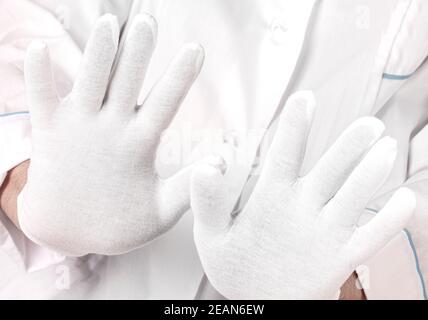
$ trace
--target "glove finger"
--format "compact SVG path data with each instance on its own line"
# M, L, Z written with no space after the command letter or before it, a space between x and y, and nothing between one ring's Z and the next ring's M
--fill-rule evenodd
M316 197L316 201L322 205L329 201L344 183L351 173L367 152L381 136L384 130L384 124L379 120L372 117L367 117L356 121L343 133L309 173L303 179L307 188L307 192L310 193L312 198Z
M102 104L105 94L110 75L111 69L115 56L118 44L119 30L117 19L113 16L108 14L98 19L86 46L81 67L76 79L70 96L73 102L73 106L82 111L89 112L98 111Z
M351 260L354 267L355 267L367 260L382 248L398 234L406 225L413 215L416 205L416 200L413 191L407 188L399 188L381 211L377 213L373 219L365 225L356 229L349 242L349 251L351 254Z
M385 181L389 175L393 167L397 151L397 145L395 140L389 137L385 137L377 142L351 174L343 186L334 197L327 205L326 216L333 223L345 227L354 227L367 204L378 189Z
M173 60L165 73L151 91L145 101L138 115L139 121L139 125L145 136L148 149L152 153L157 146L162 133L169 125L176 113L181 103L200 71L203 61L204 54L201 46L193 44L189 44L184 47Z
M27 51L24 70L25 70L25 77L26 91L31 118L32 125L36 127L39 123L48 119L50 115L57 106L59 102L53 80L52 73L51 64L47 47L45 43L38 41L34 41L30 45Z
M281 115L277 131L267 155L264 168L261 175L261 181L266 181L270 183L275 181L290 184L294 183L298 177L304 155L307 140L312 120L315 104L315 99L311 91L302 91L294 94L287 100L284 110Z
M119 60L108 92L107 107L116 109L122 112L126 110L133 111L136 106L138 98L143 82L155 45L157 29L156 21L150 15L141 14L134 19L125 43L121 52Z

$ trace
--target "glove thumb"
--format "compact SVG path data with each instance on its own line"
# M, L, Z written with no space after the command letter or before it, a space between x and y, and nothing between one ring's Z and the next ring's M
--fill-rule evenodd
M194 213L195 221L195 227L201 227L219 231L227 228L231 220L228 210L228 202L229 188L224 175L226 168L226 164L222 157L214 157L197 166L194 170L191 177L191 207Z

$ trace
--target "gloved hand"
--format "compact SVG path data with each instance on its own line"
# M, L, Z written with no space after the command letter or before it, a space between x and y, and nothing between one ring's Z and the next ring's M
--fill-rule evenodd
M378 140L384 129L383 124L375 118L362 118L350 126L306 176L300 177L299 173L315 104L313 95L307 92L300 92L291 97L286 105L260 177L255 188L243 210L233 219L224 204L228 203L228 184L220 169L208 164L200 165L193 173L191 180L191 204L195 217L194 233L195 241L203 267L210 282L225 297L233 299L332 299L354 269L377 251L404 227L414 210L415 200L413 193L408 189L400 189L373 220L361 227L356 227L357 220L375 191L380 187L390 172L396 155L396 142L388 137Z
M25 234L35 242L68 255L81 255L89 253L108 254L120 254L139 247L164 233L173 226L188 208L190 201L189 195L190 167L165 180L158 178L154 164L157 147L163 130L167 128L186 94L199 72L203 61L203 50L199 45L187 44L175 57L164 74L146 98L142 106L137 107L137 100L155 43L156 35L156 22L148 15L139 15L134 19L114 72L111 71L118 47L119 26L115 17L107 14L97 21L86 47L81 68L70 94L60 101L57 97L51 75L50 63L46 46L41 43L33 43L28 50L25 65L25 75L32 127L32 152L27 184L19 197L18 216L20 226Z

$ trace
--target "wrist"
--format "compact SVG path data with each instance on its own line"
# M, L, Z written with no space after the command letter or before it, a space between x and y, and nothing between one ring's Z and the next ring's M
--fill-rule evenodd
M24 187L26 183L27 179L27 173L30 161L27 160L13 168L8 172L6 177L0 189L0 207L9 219L19 228L17 213L17 199L20 193Z
M363 289L357 284L359 284L358 275L354 271L351 276L348 279L342 286L340 295L339 299L342 300L367 300L366 296Z

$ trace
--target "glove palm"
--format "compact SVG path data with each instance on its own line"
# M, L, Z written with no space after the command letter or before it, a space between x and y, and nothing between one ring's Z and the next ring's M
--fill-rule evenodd
M189 206L189 168L165 180L159 178L156 172L154 162L157 147L163 130L167 127L201 68L203 53L199 46L187 45L178 54L140 107L136 107L138 96L154 46L156 35L156 23L151 17L143 15L136 17L131 27L114 72L111 72L117 49L119 28L114 17L108 15L99 19L86 47L81 70L69 95L62 100L58 100L52 80L47 50L43 44L33 44L28 50L25 67L25 72L32 127L32 154L27 183L20 197L18 215L21 228L33 241L68 255L81 255L89 253L110 254L120 254L139 247L162 234L172 227Z
M196 169L191 180L191 203L195 216L194 234L196 244L202 264L209 280L217 290L227 298L238 299L331 299L355 268L382 247L403 227L413 211L415 201L412 192L407 189L399 190L381 212L365 226L357 228L356 224L367 203L386 178L392 168L396 150L395 141L387 137L377 141L383 130L382 122L374 118L364 118L352 124L306 176L298 177L315 103L311 93L301 92L290 98L281 117L279 126L258 182L246 205L235 218L230 217L228 209L228 183L217 168L205 164Z

